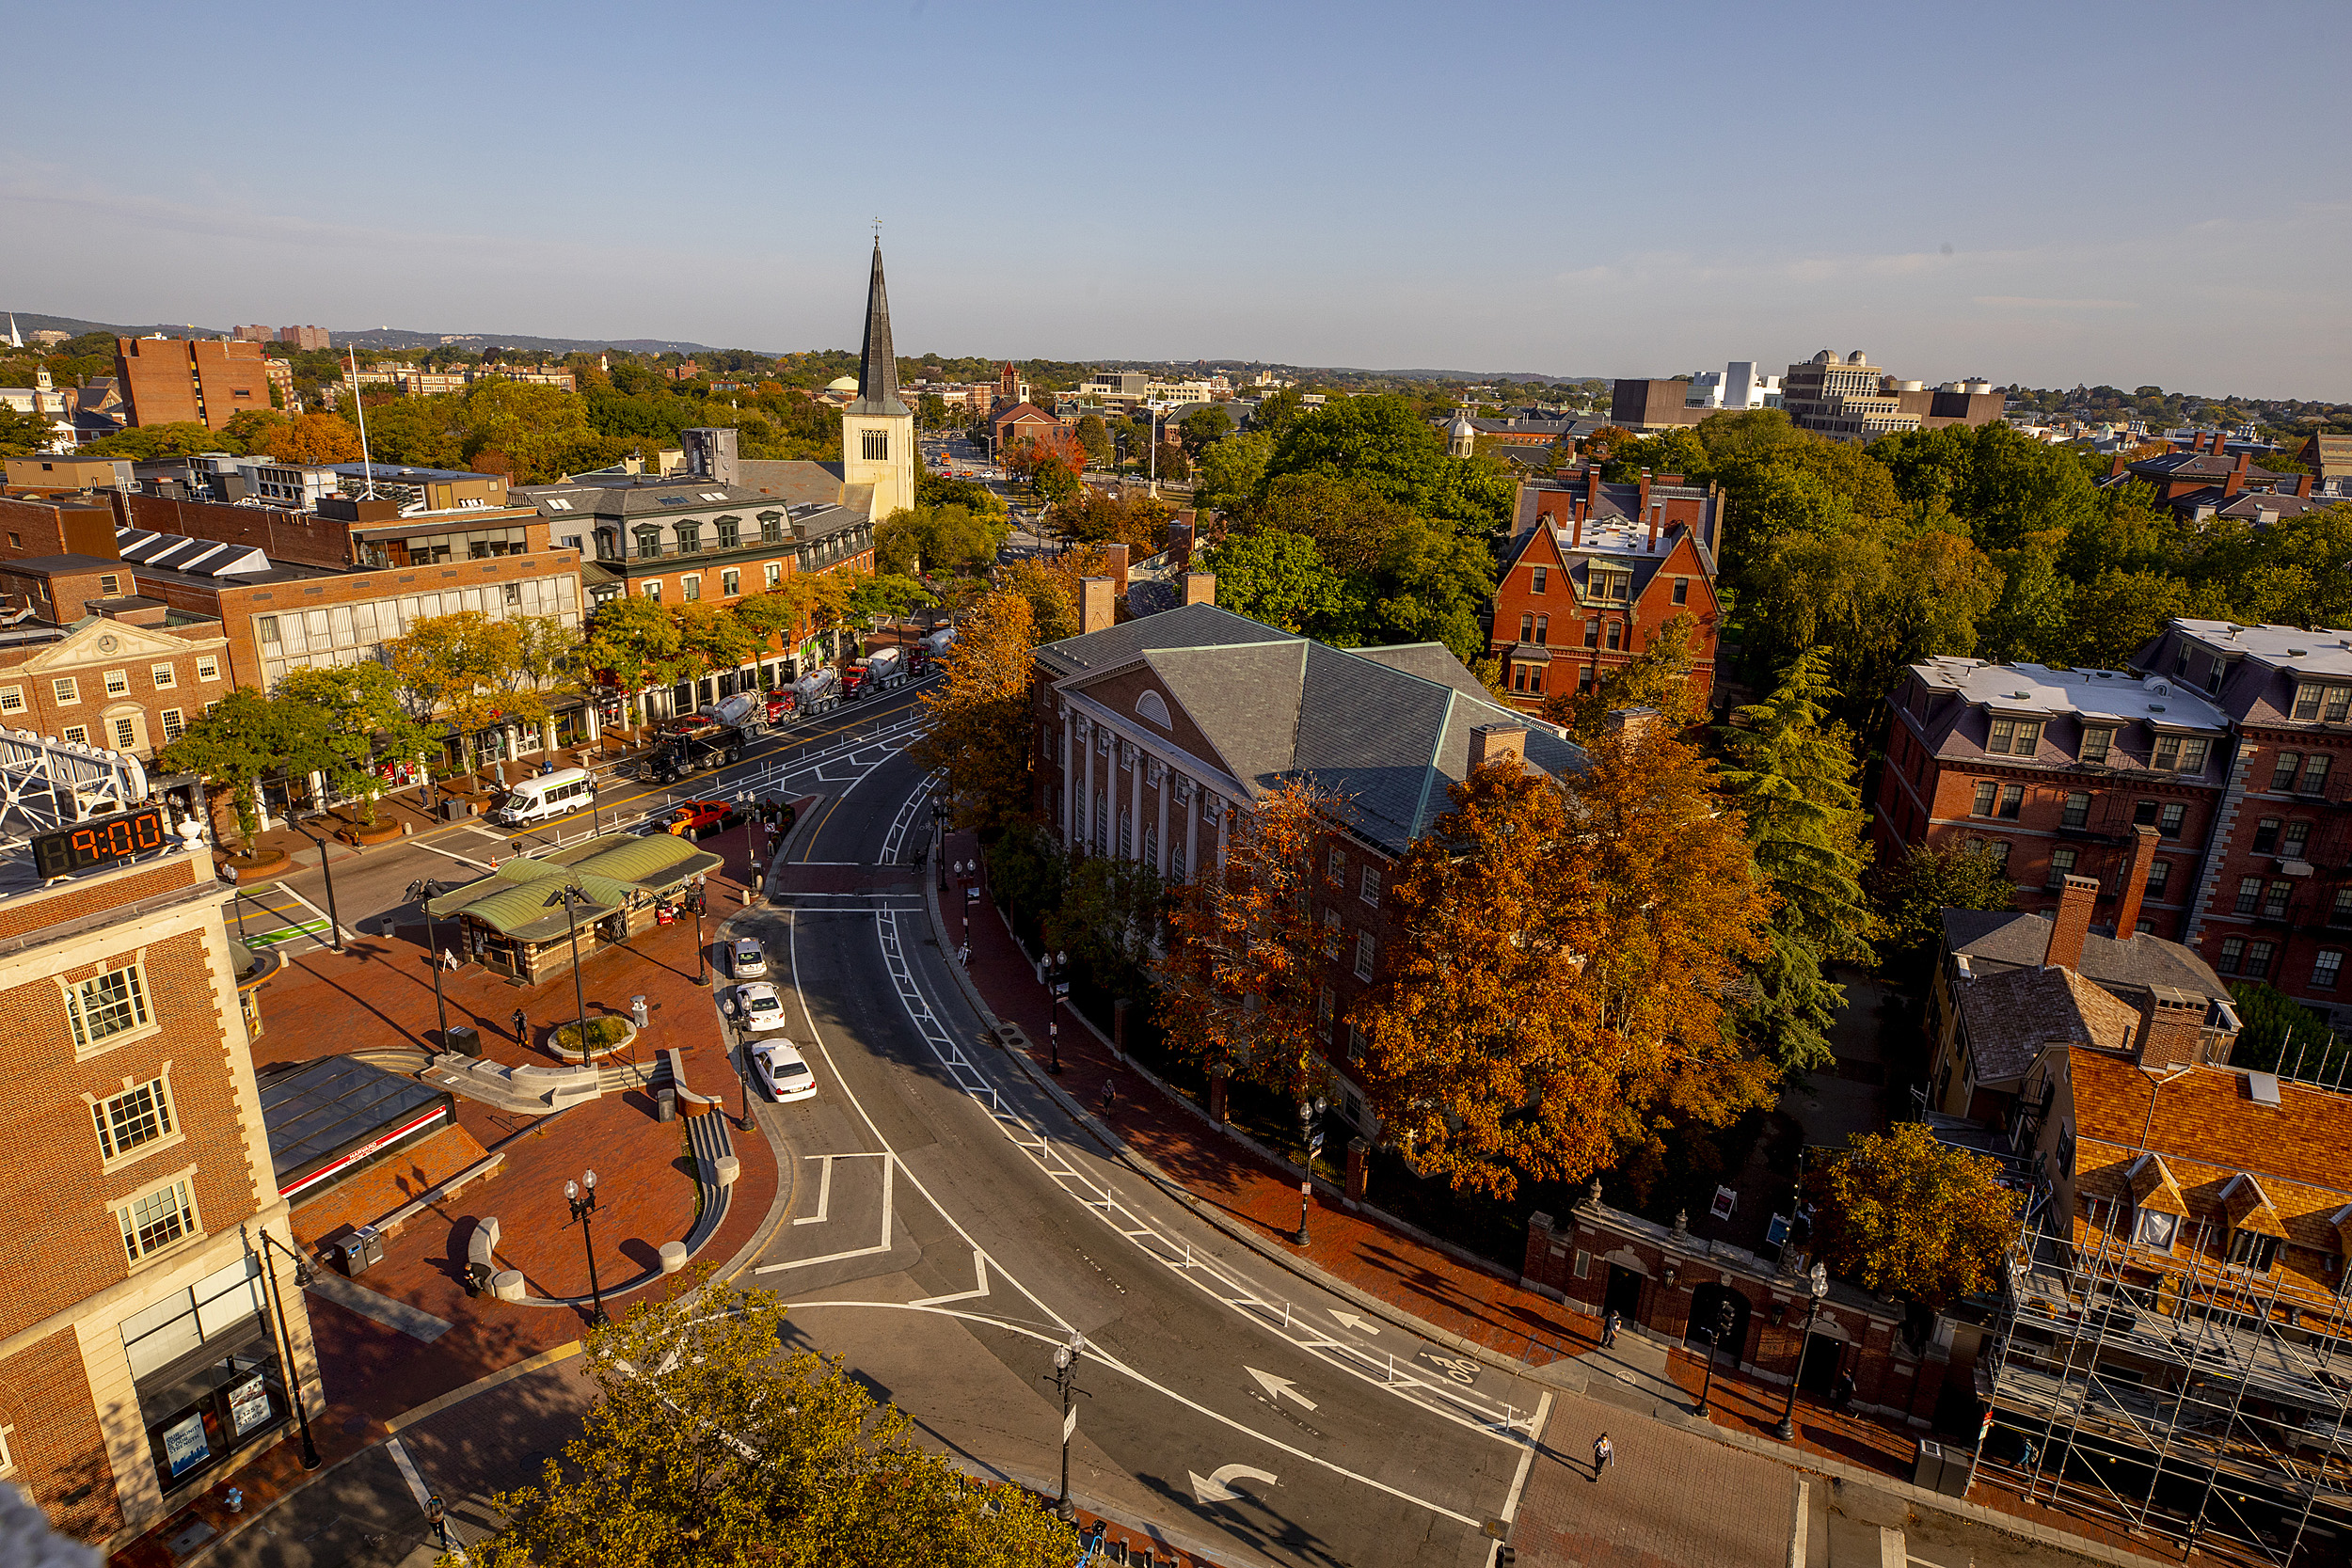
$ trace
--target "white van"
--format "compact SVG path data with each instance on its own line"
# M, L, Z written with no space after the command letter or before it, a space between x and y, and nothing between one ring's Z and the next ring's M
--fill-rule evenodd
M494 815L495 821L511 827L547 820L592 805L596 792L593 774L585 768L570 768L519 781Z

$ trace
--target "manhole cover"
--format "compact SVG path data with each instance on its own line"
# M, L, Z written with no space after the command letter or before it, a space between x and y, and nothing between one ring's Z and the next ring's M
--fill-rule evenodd
M208 1541L214 1538L217 1532L210 1524L198 1520L167 1541L167 1548L175 1558L185 1557Z

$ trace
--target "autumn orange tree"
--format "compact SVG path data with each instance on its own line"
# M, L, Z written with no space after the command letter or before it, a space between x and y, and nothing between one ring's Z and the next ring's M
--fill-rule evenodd
M978 598L961 623L957 638L938 658L946 681L921 697L929 723L910 750L921 766L944 772L959 824L992 835L1030 814L1028 773L1032 728L1028 693L1035 645L1034 618L1029 601L1019 594L998 591Z
M363 452L357 427L337 413L310 412L299 415L270 432L267 437L268 454L282 462L326 464L359 461Z
M1845 1151L1808 1169L1804 1191L1815 1209L1815 1252L1833 1273L1875 1291L1907 1296L1937 1308L1960 1297L1988 1291L1997 1284L1999 1264L2018 1236L2019 1196L2001 1184L1999 1161L1944 1145L1921 1123L1906 1122L1885 1134L1856 1134Z
M1678 731L1699 721L1704 707L1701 694L1691 679L1694 662L1693 645L1697 622L1689 611L1673 616L1629 661L1604 673L1593 690L1585 693L1565 686L1546 698L1542 716L1565 728L1580 742L1591 740L1608 730L1610 712L1638 706L1655 708L1662 721Z
M1179 891L1169 917L1170 938L1161 974L1160 1022L1171 1047L1200 1061L1204 1067L1258 1082L1280 1093L1305 1097L1322 1077L1319 1006L1326 953L1315 910L1322 820L1334 798L1304 779L1292 779L1252 803L1230 808L1223 866L1203 864L1193 881Z
M1466 1187L1510 1198L1522 1177L1573 1182L1637 1152L1656 1157L1671 1126L1722 1127L1770 1100L1773 1072L1744 1047L1728 1024L1741 962L1759 948L1772 900L1755 877L1737 815L1720 812L1708 761L1661 724L1596 738L1587 773L1560 780L1508 761L1487 766L1451 788L1452 808L1410 851L1394 879L1399 925L1380 983L1359 1007L1356 1022L1371 1038L1363 1069L1373 1108L1419 1169Z

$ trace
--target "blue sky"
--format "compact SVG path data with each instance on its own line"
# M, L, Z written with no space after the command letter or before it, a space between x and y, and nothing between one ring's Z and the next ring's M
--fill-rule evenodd
M1860 347L1897 373L2352 400L2352 126L2341 109L2352 7L2337 5L1613 6L1152 5L515 5L12 7L9 130L0 155L0 307L93 318L679 339L775 350L854 343L871 219L882 217L900 350L1069 358L1236 356L1298 363L1649 375Z

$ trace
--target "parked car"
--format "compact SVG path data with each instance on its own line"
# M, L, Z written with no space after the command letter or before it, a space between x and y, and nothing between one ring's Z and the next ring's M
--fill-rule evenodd
M781 1040L755 1046L750 1053L764 1087L772 1099L780 1103L813 1098L817 1091L813 1073L806 1061L789 1041Z
M741 979L765 976L769 971L763 944L757 938L744 937L737 940L733 945L730 962L730 972L735 978Z
M738 1021L746 1030L763 1032L782 1028L786 1022L784 1008L774 986L764 982L754 982L737 986L733 998Z
M666 830L675 836L695 838L705 837L735 826L742 820L741 811L735 803L725 800L706 800L685 801L672 810Z

